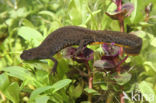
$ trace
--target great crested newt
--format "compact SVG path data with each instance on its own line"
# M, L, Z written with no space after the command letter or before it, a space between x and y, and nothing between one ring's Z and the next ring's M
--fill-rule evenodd
M46 59L51 59L54 63L54 65L52 71L53 72L55 72L57 67L58 62L57 61L54 57L51 57L54 55L64 48L70 46L75 45L79 45L79 46L75 54L76 54L80 53L83 47L89 44L91 44L97 42L110 43L114 43L123 47L125 52L128 54L133 55L139 54L140 51L142 46L142 40L141 38L136 36L137 35L130 34L123 32L114 31L98 30L91 30L86 28L75 26L64 26L66 27L62 27L56 30L46 37L46 38L39 46L28 50L24 50L20 57L24 60Z

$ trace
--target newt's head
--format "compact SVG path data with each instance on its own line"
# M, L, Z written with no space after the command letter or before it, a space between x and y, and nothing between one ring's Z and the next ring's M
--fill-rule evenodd
M22 54L20 55L21 59L26 60L32 60L37 59L36 56L35 51L34 53L34 49L29 49L31 50L24 50Z
M50 57L50 52L43 48L31 48L33 49L26 50L25 49L21 55L20 54L21 59L26 60L31 60L44 59L48 59L49 55Z

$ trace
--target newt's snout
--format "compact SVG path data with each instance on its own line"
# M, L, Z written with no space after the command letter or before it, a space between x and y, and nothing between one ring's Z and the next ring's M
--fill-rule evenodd
M21 59L23 59L23 52L20 56Z
M20 57L22 60L26 60L24 56L24 54L23 52L20 56Z
M24 60L33 60L34 58L33 57L33 53L32 52L28 50L24 50L22 54L20 56L21 59Z
M26 55L24 51L23 52L20 56L21 59L24 60L28 60L28 57L27 59Z

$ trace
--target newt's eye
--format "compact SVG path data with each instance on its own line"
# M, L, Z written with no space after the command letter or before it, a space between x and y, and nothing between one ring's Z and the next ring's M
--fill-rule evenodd
M28 52L28 54L30 57L32 53L30 52Z

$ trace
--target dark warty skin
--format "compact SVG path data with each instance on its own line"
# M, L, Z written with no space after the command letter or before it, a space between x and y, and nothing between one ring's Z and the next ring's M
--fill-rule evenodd
M83 47L87 45L95 42L114 43L123 47L125 52L130 55L134 55L139 54L142 46L142 40L141 38L136 36L136 35L124 33L122 32L113 31L97 30L91 30L86 28L75 26L67 26L58 29L51 33L38 47L27 50L24 50L20 57L22 58L20 59L26 60L45 59L50 59L54 62L54 66L53 67L52 72L56 72L57 62L56 58L51 57L61 50L66 47L68 47L74 45L79 45L79 47L76 52L75 55L79 53L82 49Z

